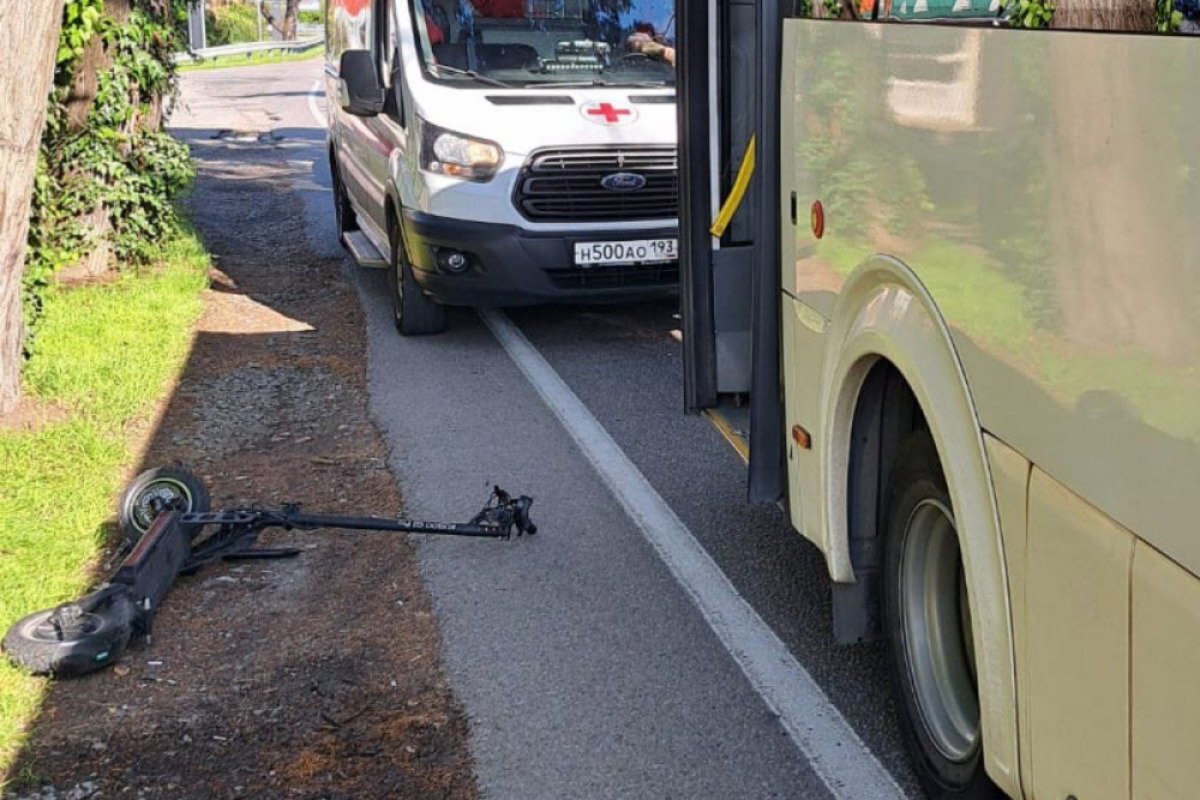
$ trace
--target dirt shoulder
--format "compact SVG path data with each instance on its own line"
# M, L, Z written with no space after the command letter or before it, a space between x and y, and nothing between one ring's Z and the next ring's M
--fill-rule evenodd
M55 683L14 773L17 796L36 797L471 798L475 797L465 720L440 671L438 627L416 569L413 549L403 538L324 533L273 535L307 548L298 559L218 564L178 583L157 618L151 643L128 653L117 667L88 678ZM217 264L193 351L144 455L143 466L180 462L204 474L217 504L298 500L311 510L398 513L402 507L382 441L367 412L365 347L360 309L340 259L318 258L309 250L288 163L266 146L201 153L192 215Z

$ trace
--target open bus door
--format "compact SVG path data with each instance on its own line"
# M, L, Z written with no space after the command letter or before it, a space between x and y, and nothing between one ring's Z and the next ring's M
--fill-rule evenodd
M681 185L681 296L686 409L723 419L726 436L741 438L748 449L750 501L777 502L785 496L782 400L780 380L779 163L779 81L782 9L780 0L680 0L678 7L678 94ZM737 175L752 166L746 160L753 141L753 173L743 197L737 203ZM734 210L720 236L710 230L723 208Z

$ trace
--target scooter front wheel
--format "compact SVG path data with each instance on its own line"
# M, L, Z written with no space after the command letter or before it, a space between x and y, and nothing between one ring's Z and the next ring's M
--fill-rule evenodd
M124 539L131 545L136 544L147 531L159 514L168 509L179 509L186 513L209 511L210 499L207 489L201 479L189 470L179 467L161 467L144 471L137 476L124 491L118 505L118 523Z

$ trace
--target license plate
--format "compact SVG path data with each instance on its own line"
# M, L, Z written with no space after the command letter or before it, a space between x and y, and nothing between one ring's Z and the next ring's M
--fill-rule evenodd
M676 261L678 257L678 240L674 238L621 241L589 242L577 242L574 246L574 260L576 265L584 266L630 264L650 264Z

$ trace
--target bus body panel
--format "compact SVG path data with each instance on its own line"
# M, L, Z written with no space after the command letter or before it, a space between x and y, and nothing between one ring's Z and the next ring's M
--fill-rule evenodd
M1200 467L1200 249L1194 210L1200 207L1200 117L1192 77L1200 74L1200 44L1188 38L823 21L789 21L785 26L783 97L783 320L787 426L798 423L814 434L815 471L805 454L789 459L791 501L808 503L792 520L825 551L834 580L854 579L843 546L850 415L864 374L856 365L873 354L890 359L913 387L934 435L960 525L972 602L1013 608L1006 631L975 632L984 652L1013 647L1019 697L996 697L997 683L980 674L987 770L1010 795L1040 797L1091 784L1106 796L1134 795L1182 796L1195 785L1194 766L1149 756L1156 742L1194 742L1194 648L1186 647L1157 673L1167 683L1138 680L1139 664L1174 638L1200 641L1200 619L1180 602L1200 591L1200 547L1189 504ZM983 598L974 544L983 515L961 506L964 488L983 481L1003 529L997 573L1004 599ZM986 440L987 456L975 458L973 437L955 431L943 413L964 402ZM1140 590L1132 552L1152 552L1140 580L1174 569L1168 589ZM1018 702L1022 712L1020 779L1006 733L1016 731ZM820 201L825 236L816 238L809 211ZM946 377L947 351L961 370L959 386ZM916 305L926 330L902 325ZM1087 597L1113 612L1089 615ZM1164 615L1139 630L1151 608ZM992 728L1007 715L1003 738ZM1188 698L1173 710L1166 697ZM1041 510L1026 520L1026 502ZM1028 475L1040 475L1030 494Z
M1034 797L1058 798L1067 796L1116 798L1129 797L1129 677L1130 574L1134 543L1132 535L1035 467L1029 489L1027 580L1028 663L1025 670L1032 758L1027 768Z
M1196 575L1200 573L1200 543L1191 520L1191 495L1200 467L1200 232L1194 210L1200 207L1200 103L1189 104L1189 77L1200 74L1200 44L1185 37L968 29L947 26L815 22L796 23L793 108L794 187L803 213L815 199L823 202L828 233L786 279L808 306L828 316L846 276L874 252L885 252L911 266L949 323L985 428ZM802 213L794 247L799 252L815 243Z
M802 303L785 296L782 311L782 335L785 341L784 352L791 354L784 371L785 419L789 421L805 421L808 426L821 419L819 381L822 363L821 353L825 339L826 320L810 310ZM824 552L830 552L817 489L821 484L819 456L821 441L815 441L809 449L799 448L793 440L787 442L788 486L789 496L788 509L792 526ZM815 428L809 427L810 437Z
M1032 468L1028 460L1011 448L993 437L984 435L986 454L991 473L1004 546L1009 602L1012 619L1013 646L1016 669L1018 745L1019 764L1031 764L1031 739L1029 727L1029 693L1022 690L1028 683L1028 650L1026 578L1028 519L1028 491ZM1005 787L1012 796L1021 796L1019 789L1025 781L1014 771Z
M1183 569L1149 547L1139 542L1135 549L1132 585L1133 602L1132 689L1134 710L1132 724L1133 760L1132 789L1135 798L1167 798L1180 786L1193 792L1200 783L1200 760L1195 757L1200 735L1200 640L1200 584Z

